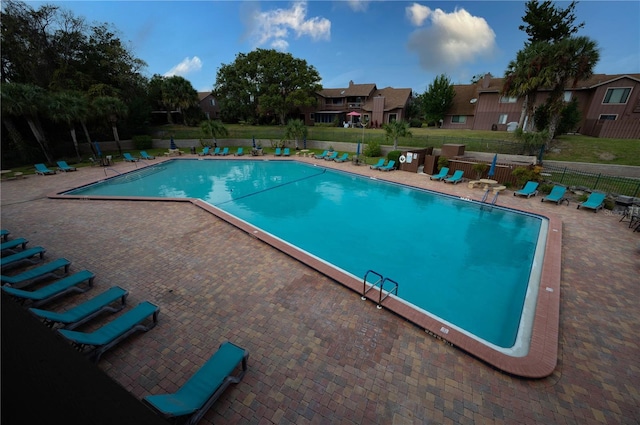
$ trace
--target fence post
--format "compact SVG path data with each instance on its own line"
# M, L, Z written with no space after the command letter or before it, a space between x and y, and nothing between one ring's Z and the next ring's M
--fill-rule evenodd
M638 185L637 185L633 195L634 198L637 197L640 191L640 183L639 181Z
M601 176L603 174L599 173L597 177L596 182L594 184L593 190L596 190L598 184Z
M560 179L560 183L563 183L564 181L565 174L567 169L567 167L565 167L563 171Z

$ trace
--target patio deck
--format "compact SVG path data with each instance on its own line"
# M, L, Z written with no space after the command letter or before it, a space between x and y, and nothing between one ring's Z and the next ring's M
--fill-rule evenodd
M129 290L129 306L146 299L161 306L160 323L154 330L125 341L104 356L98 367L138 400L149 394L174 391L206 361L221 341L228 339L250 350L249 371L240 385L230 387L206 415L200 424L267 423L373 423L396 424L425 423L576 423L637 423L640 419L640 367L637 331L640 326L640 312L637 307L640 264L639 237L609 211L592 212L540 202L539 197L514 198L509 191L499 197L498 204L559 216L563 222L559 361L553 375L536 381L513 377L431 336L418 327L385 310L377 310L374 303L361 301L359 295L190 203L68 200L48 199L47 195L104 178L103 168L83 168L76 172L2 182L2 227L47 249L47 258L63 256L73 261L71 271L86 268L96 273L96 288L119 285ZM323 161L319 164L479 200L482 190L430 181L427 176L397 171L385 174L365 167ZM135 168L133 163L117 163L113 168L121 172ZM91 293L72 297L79 303ZM296 158L301 161L319 162L312 158Z

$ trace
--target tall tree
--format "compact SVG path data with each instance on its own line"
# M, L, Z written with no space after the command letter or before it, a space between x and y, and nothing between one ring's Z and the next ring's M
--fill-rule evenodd
M450 80L444 73L435 78L433 82L429 84L428 88L422 99L423 104L422 109L425 115L425 119L429 122L433 121L436 122L444 118L448 110L452 107L455 94L455 90Z
M398 139L401 137L411 137L412 135L409 124L404 121L394 121L385 124L381 127L385 130L385 136L387 140L393 140L393 150L397 150L398 146Z
M111 126L115 141L120 155L122 155L122 151L117 126L118 120L125 117L128 112L127 108L123 101L117 98L109 96L102 96L93 100L92 105L96 115L107 121Z
M186 124L184 110L198 103L198 98L197 91L194 89L189 81L180 76L171 76L163 79L161 86L162 103L166 109L168 122L173 123L171 112L175 110L182 112L183 124Z
M77 160L81 161L80 152L76 135L75 124L84 120L88 112L88 106L84 97L80 93L64 92L59 92L51 95L47 106L49 117L55 122L60 122L66 124L69 129L77 156Z
M505 82L501 95L523 97L523 105L518 128L523 128L526 119L528 126L533 124L533 111L538 91L542 88L551 88L555 86L558 80L558 70L554 58L558 53L558 43L569 38L585 25L582 23L575 25L576 17L574 13L577 2L573 1L564 9L557 7L550 1L540 2L536 0L530 0L525 5L526 12L522 19L524 23L518 27L530 36L523 49L518 52L515 60L510 62L505 73ZM550 132L552 138L554 132Z
M44 109L43 103L47 101L47 92L41 88L30 84L6 83L2 85L2 92L3 110L12 116L24 118L27 122L48 163L53 163L53 158L50 145L42 128L40 120L40 114ZM4 102L11 102L5 106Z
M522 19L524 24L519 26L519 30L526 32L529 37L528 42L529 44L541 41L553 43L577 33L580 28L584 27L584 22L576 25L574 24L576 17L574 13L577 2L573 1L564 9L556 7L550 0L542 2L535 0L530 0L525 4L526 12Z
M217 72L214 94L221 101L221 105L237 112L245 119L260 116L264 117L271 116L277 117L281 125L285 125L286 117L297 108L314 105L316 101L315 93L321 89L320 83L320 75L314 67L307 64L305 60L295 58L289 53L284 53L273 50L257 49L247 54L238 54L235 61L231 64L223 64Z

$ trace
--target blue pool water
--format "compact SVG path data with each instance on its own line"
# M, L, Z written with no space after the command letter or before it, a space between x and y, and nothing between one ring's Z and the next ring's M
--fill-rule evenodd
M187 198L199 198L361 279L370 269L399 283L398 296L407 302L480 339L498 347L508 348L516 345L528 288L541 264L539 245L543 218L497 207L490 209L466 200L291 161L174 160L68 192L78 196L135 196Z

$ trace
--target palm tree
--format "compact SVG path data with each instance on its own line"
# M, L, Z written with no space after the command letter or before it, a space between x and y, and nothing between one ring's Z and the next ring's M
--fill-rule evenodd
M87 115L88 107L87 103L82 95L70 92L59 92L54 94L50 97L48 106L50 118L56 122L61 122L68 125L76 153L79 162L81 159L75 128L75 123L81 120Z
M582 36L580 37L572 37L564 39L552 46L550 53L550 61L553 65L553 72L554 84L547 102L549 107L550 119L548 130L550 140L554 137L557 126L560 119L561 111L564 106L563 97L564 92L568 84L571 83L571 87L575 87L580 80L585 80L593 75L593 70L599 59L600 55L596 42L587 37Z
M97 98L92 102L92 106L94 109L97 116L107 120L111 125L113 133L120 155L122 155L122 149L120 143L117 127L117 123L118 119L126 116L128 112L126 105L120 99L109 96L102 96Z
M393 121L383 125L382 127L385 131L385 136L387 140L393 140L393 150L397 150L399 137L410 137L413 135L409 129L410 127L408 122L402 121Z
M39 118L39 113L42 109L42 103L47 97L47 93L41 88L37 86L29 84L11 83L4 83L2 86L2 110L11 116L18 117L22 117L26 120L48 163L52 163L53 159L48 141L42 128Z
M1 97L1 112L2 122L7 130L8 131L9 139L15 146L21 157L24 162L28 162L29 159L28 148L25 140L13 121L12 117L21 115L21 109L12 96L12 89L7 90L8 85L3 83L2 88L0 93ZM2 149L8 149L5 144Z
M223 124L220 120L207 120L201 122L200 127L203 133L204 134L213 138L215 144L217 144L217 137L228 136L229 132L227 128Z
M172 76L163 80L162 85L162 102L167 109L167 118L169 123L172 123L171 110L177 110L186 109L196 104L198 100L197 92L192 86L190 82L182 77L178 76ZM184 124L186 125L186 118L184 112L182 115Z
M303 121L299 119L291 119L287 122L287 126L285 132L285 137L289 139L295 139L295 150L299 149L299 140L300 140L308 136L308 129L305 125Z
M520 119L517 126L525 131L524 124L526 118L529 128L533 122L532 116L537 94L540 88L551 87L553 79L548 66L548 52L549 44L544 42L534 42L518 52L515 60L510 62L505 73L503 89L501 94L505 96L524 97Z

